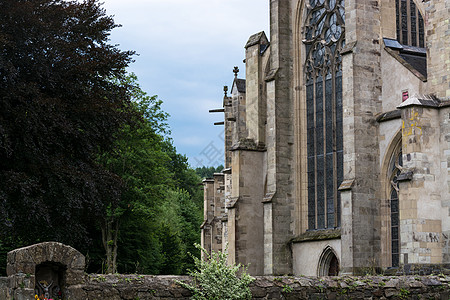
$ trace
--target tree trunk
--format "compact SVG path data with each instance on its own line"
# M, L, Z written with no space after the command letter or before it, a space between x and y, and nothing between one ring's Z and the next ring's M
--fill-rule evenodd
M103 244L106 254L106 269L104 270L106 274L112 274L117 272L117 242L118 236L119 222L114 217L110 217L110 218L106 220L102 226L102 240Z

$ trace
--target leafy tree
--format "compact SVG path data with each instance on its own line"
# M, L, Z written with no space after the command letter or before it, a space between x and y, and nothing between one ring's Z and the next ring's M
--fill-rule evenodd
M164 139L162 133L167 132L165 123L167 116L160 108L162 102L154 96L150 97L140 89L135 75L131 74L127 79L127 85L132 86L133 106L139 118L131 125L126 125L119 134L112 151L105 152L99 157L99 161L111 172L120 176L125 184L125 189L121 195L119 202L113 202L108 205L103 219L101 223L102 239L106 254L106 273L117 273L117 261L119 234L121 223L126 222L131 218L135 222L135 215L151 219L155 217L158 205L165 198L167 186L171 184L171 175L166 166L171 158L163 151Z
M128 86L115 84L110 78L114 78L120 82L124 81L125 69L132 60L133 51L120 51L116 46L108 44L109 32L117 26L96 0L75 1L53 0L1 0L0 5L0 89L0 212L0 240L4 241L8 238L24 244L47 240L55 240L70 244L81 243L88 241L87 225L101 217L107 206L114 206L120 197L122 180L97 162L98 154L110 150L119 129L125 124L131 124L133 114L130 109L130 91Z
M168 136L167 114L161 110L161 101L155 97L149 97L140 88L134 75L127 76L125 69L132 60L133 51L122 51L108 43L109 32L117 26L96 0L1 0L0 5L0 84L0 212L0 273L4 268L2 264L7 251L20 246L42 241L55 240L74 246L88 256L90 270L111 272L115 271L153 273L169 272L182 273L189 264L184 254L199 237L202 199L199 177L189 168L186 157L177 153ZM181 249L183 251L171 266L168 258ZM163 210L165 200L175 205L172 209ZM100 262L101 252L106 252L106 261ZM167 218L172 212L177 216L172 220Z
M185 274L187 270L194 268L194 262L192 257L186 253L197 254L194 256L199 257L199 251L195 248L194 244L200 242L200 227L202 220L202 211L201 207L199 208L193 197L186 191L182 189L178 189L169 191L166 199L161 207L160 220L161 227L160 231L160 235L162 246L162 251L164 258L161 268L161 274Z
M209 167L203 166L201 167L197 167L195 170L196 174L202 178L212 178L214 174L214 173L218 173L222 171L224 169L223 165L219 165L218 167L212 167L214 166Z

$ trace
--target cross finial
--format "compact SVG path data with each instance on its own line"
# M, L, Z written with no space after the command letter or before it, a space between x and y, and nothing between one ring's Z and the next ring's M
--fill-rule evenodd
M237 78L239 71L239 69L236 65L233 70L233 71L235 74L235 78Z
M227 97L228 86L224 86L223 89L225 98L226 97Z

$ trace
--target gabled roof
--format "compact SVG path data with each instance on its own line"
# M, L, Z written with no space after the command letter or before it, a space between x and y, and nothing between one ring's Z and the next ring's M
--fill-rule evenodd
M235 78L233 82L233 86L231 92L232 94L235 85L239 93L246 93L246 80L244 79Z
M269 44L267 37L264 32L265 31L261 31L261 32L251 35L245 46L245 48L247 48L257 44L262 44L266 45Z
M449 100L442 100L433 95L421 95L415 94L414 96L410 97L405 101L400 104L397 108L402 108L414 105L435 108L445 107L449 106L450 102Z

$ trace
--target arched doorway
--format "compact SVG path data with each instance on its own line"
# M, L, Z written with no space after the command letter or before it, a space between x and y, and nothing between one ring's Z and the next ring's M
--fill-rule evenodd
M318 276L335 276L339 275L339 261L333 249L329 246L323 251L323 252L319 260L318 272Z

